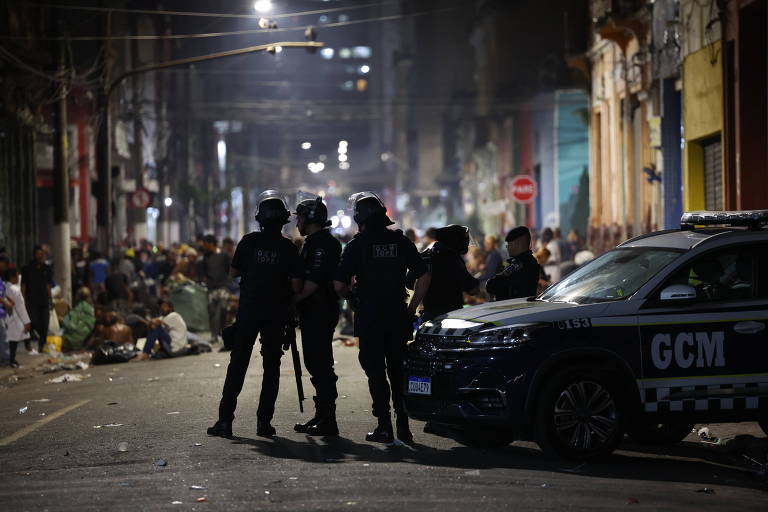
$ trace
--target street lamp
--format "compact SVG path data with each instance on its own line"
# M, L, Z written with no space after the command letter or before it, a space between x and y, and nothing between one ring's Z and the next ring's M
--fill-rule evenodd
M260 13L266 13L271 12L273 6L271 0L257 0L253 6L256 11Z

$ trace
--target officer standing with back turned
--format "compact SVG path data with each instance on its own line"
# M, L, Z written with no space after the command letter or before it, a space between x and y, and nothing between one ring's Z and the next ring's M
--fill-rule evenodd
M397 437L408 444L413 441L403 403L403 354L406 343L412 336L415 311L429 286L427 270L414 244L399 231L387 229L393 223L387 216L385 206L373 192L361 192L349 198L360 231L344 249L334 282L335 290L355 306L355 335L359 337L359 361L367 376L373 404L373 415L378 419L377 427L366 435L366 441L393 443L394 435L390 412L390 396L396 416ZM417 280L411 303L406 304L406 275L409 270Z
M298 305L304 363L311 376L311 381L315 389L315 416L308 421L294 426L295 431L317 436L335 436L339 433L336 421L337 377L334 371L334 361L332 347L333 335L339 316L339 299L334 289L333 279L341 254L341 244L327 229L330 225L327 209L321 198L302 200L296 207L297 227L301 235L306 236L301 254L305 270L303 290L293 298Z
M209 435L231 437L233 420L238 398L242 388L256 338L260 336L264 371L257 415L257 435L269 437L276 433L271 424L279 386L280 360L287 341L286 328L292 329L292 296L300 292L302 287L303 267L298 251L293 242L281 234L282 226L288 222L290 215L283 198L273 189L259 195L256 219L262 231L246 234L237 246L231 265L231 277L240 277L240 300L236 320L236 335L219 408L219 418L215 425L207 430Z
M510 257L504 270L487 281L486 288L487 292L494 296L496 300L503 300L528 297L536 295L540 272L540 268L530 248L531 238L529 229L524 226L519 226L508 231L506 238L508 253Z

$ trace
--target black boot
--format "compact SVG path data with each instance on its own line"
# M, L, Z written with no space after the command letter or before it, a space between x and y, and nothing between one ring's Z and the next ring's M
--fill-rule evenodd
M413 444L414 440L411 432L409 426L408 418L406 414L402 413L396 416L396 422L397 438L401 441L406 444Z
M324 406L317 411L317 420L315 424L309 427L306 431L307 434L313 436L338 436L339 432L336 420L335 409L335 404Z
M271 425L269 421L263 420L257 420L257 435L263 437L270 437L275 436L276 432L275 428Z
M367 433L366 438L367 441L389 444L394 442L394 437L393 430L390 418L388 416L385 418L379 418L377 427L371 432Z
M298 423L294 425L294 431L301 433L307 433L308 428L317 423L319 419L321 406L318 402L317 396L312 398L315 404L315 415L308 421L304 423Z
M212 436L216 436L226 438L232 438L232 423L219 420L211 427L207 429L207 434Z
M301 433L307 433L310 428L317 424L318 420L317 414L308 421L304 423L298 423L294 425L294 431Z

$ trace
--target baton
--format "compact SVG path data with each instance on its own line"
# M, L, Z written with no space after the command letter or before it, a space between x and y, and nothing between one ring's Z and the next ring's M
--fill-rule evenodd
M304 413L303 402L305 399L302 380L302 373L301 364L296 341L296 327L293 320L288 320L286 327L286 335L289 341L292 358L298 396L300 412Z

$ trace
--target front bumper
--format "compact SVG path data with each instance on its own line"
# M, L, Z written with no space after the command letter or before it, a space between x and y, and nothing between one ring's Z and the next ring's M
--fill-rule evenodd
M465 350L437 349L435 340L427 336L419 336L416 342L410 345L405 357L403 390L406 411L411 418L465 428L472 427L510 429L520 431L523 426L524 375L509 376L510 367L505 363L514 349L469 351ZM408 387L408 377L430 377L431 391L429 395L410 393Z

